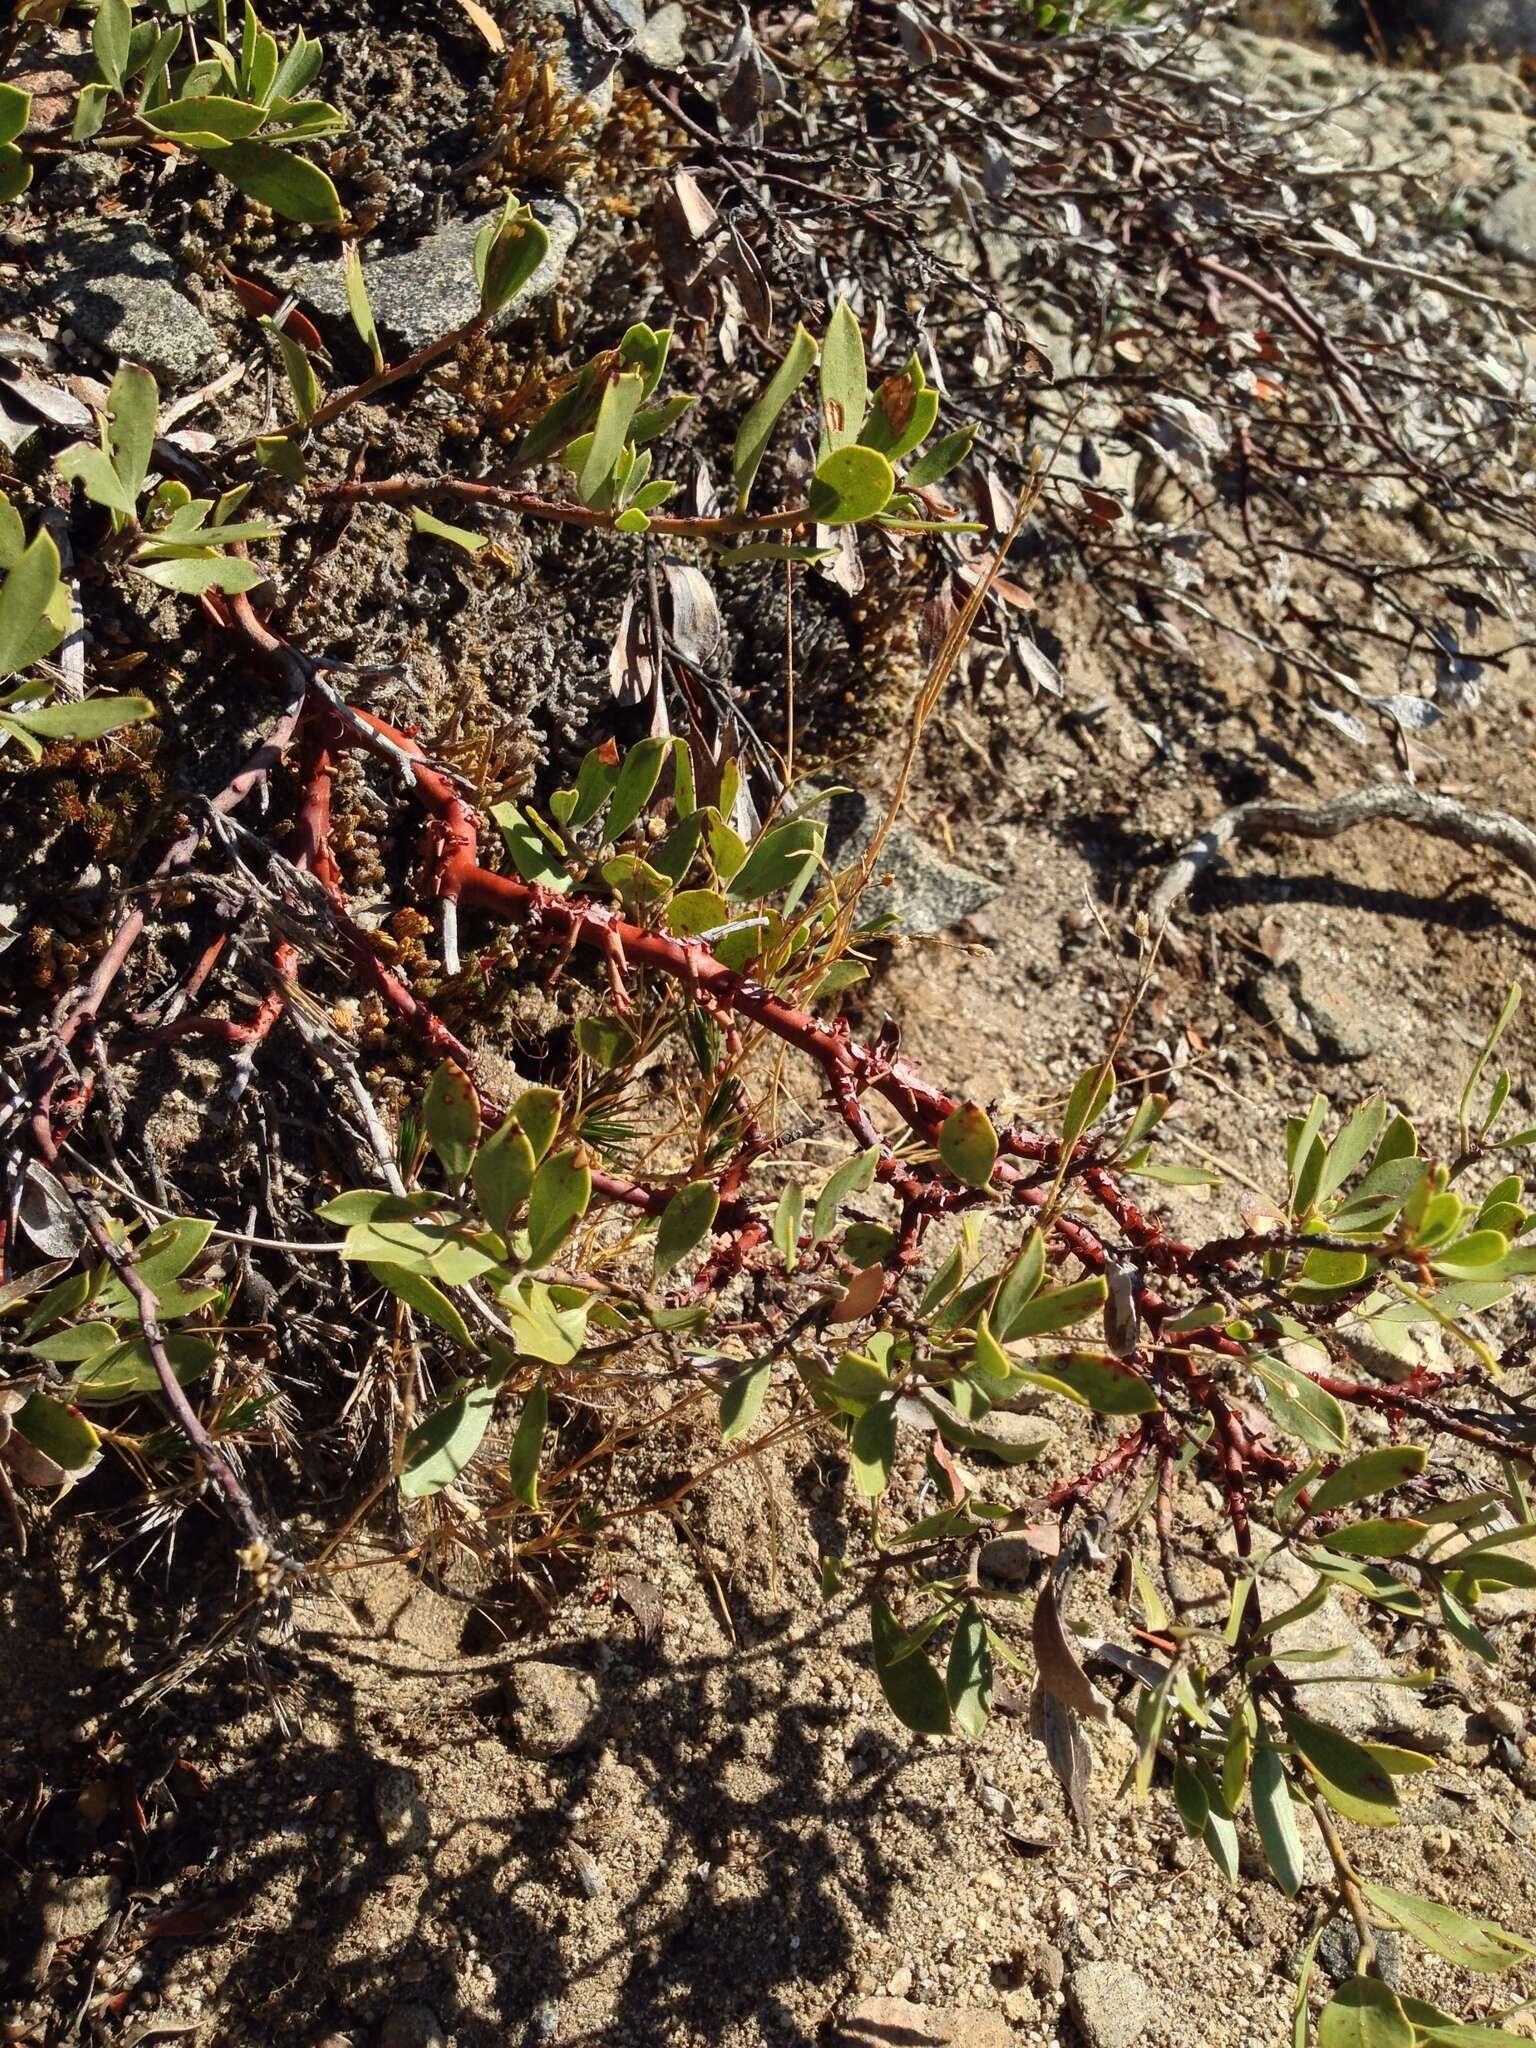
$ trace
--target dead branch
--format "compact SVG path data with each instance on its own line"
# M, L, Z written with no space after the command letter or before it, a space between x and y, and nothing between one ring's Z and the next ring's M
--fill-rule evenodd
M1164 928L1173 909L1200 876L1229 846L1284 833L1309 840L1331 839L1364 824L1400 822L1474 852L1491 852L1508 862L1536 884L1536 832L1507 814L1477 809L1450 798L1428 794L1400 784L1383 784L1360 790L1313 807L1276 799L1259 799L1236 807L1214 820L1162 873L1147 900L1146 912L1153 930Z

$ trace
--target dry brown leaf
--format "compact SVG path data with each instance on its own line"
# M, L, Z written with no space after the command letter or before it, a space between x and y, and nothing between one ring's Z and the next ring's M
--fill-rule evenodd
M1040 1681L1056 1700L1087 1718L1105 1723L1110 1717L1110 1705L1096 1689L1078 1659L1060 1615L1054 1583L1048 1581L1037 1600L1032 1626L1032 1640Z
M860 1271L830 1311L829 1320L832 1324L850 1323L864 1319L879 1306L884 1294L885 1272L881 1265L875 1264Z
M459 4L491 49L499 53L505 52L505 39L499 26L491 14L476 0L457 0Z

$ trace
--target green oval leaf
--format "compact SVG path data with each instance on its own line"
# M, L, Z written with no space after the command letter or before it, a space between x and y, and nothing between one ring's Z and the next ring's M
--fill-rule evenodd
M1405 1555L1412 1551L1428 1532L1428 1525L1411 1518L1367 1518L1320 1538L1323 1549L1346 1555L1393 1557Z
M1414 2048L1414 2031L1395 1993L1381 1980L1357 1975L1340 1987L1318 2020L1317 2048Z
M237 557L206 555L132 564L136 573L161 587L183 595L198 596L215 589L229 593L240 593L251 589L266 580L265 572L250 562Z
M140 1338L116 1346L97 1359L82 1366L69 1387L70 1399L81 1404L119 1400L136 1394L160 1391L160 1379L146 1341ZM165 1339L164 1349L177 1381L184 1385L193 1382L205 1372L215 1356L216 1345L206 1337L175 1333Z
M841 1205L849 1196L871 1186L881 1150L877 1144L843 1163L831 1174L818 1195L813 1212L811 1236L813 1245L821 1243L834 1228Z
M1283 1715L1286 1731L1328 1803L1347 1818L1372 1826L1396 1825L1398 1796L1390 1775L1364 1747L1332 1727L1293 1711Z
M335 187L325 172L288 150L264 141L249 139L212 147L204 144L196 152L215 170L227 177L240 189L285 218L317 226L340 226L345 219Z
M772 1225L773 1242L785 1263L786 1271L794 1272L798 1258L798 1243L804 1217L805 1203L804 1189L791 1182L783 1190L775 1210Z
M535 1510L539 1504L539 1470L548 1423L549 1397L546 1379L541 1375L526 1398L509 1455L508 1464L509 1482L514 1496Z
M35 1391L12 1417L13 1427L31 1446L67 1473L82 1473L93 1465L100 1453L100 1438L96 1430L69 1406Z
M1085 1352L1045 1355L1033 1361L1033 1368L1063 1385L1072 1395L1099 1414L1125 1416L1158 1412L1160 1404L1149 1383L1133 1367L1108 1355Z
M445 1404L408 1434L399 1482L400 1493L407 1498L429 1497L453 1482L472 1462L493 1416L499 1387L482 1383Z
M1038 1228L1032 1231L1023 1248L1000 1281L991 1311L991 1321L1000 1340L1005 1343L1014 1338L1016 1320L1039 1289L1045 1270L1045 1248L1043 1235Z
M946 1670L945 1687L954 1723L966 1734L976 1739L984 1732L991 1710L994 1680L993 1658L985 1621L975 1604L968 1601L956 1625Z
M871 1619L875 1672L885 1699L898 1720L916 1732L942 1735L950 1732L952 1717L946 1686L919 1641L905 1632L884 1600L877 1595L872 1600Z
M103 78L118 94L123 91L132 30L130 0L99 0L92 28L92 49Z
M514 1214L528 1198L538 1163L531 1143L514 1114L475 1153L472 1171L475 1193L485 1219L495 1231L504 1235Z
M475 275L481 289L481 311L488 316L498 315L526 285L549 252L549 234L543 225L524 207L518 207L510 196L501 215L489 221L477 237L474 254Z
M587 1165L572 1152L557 1155L545 1161L535 1176L528 1204L529 1262L536 1266L545 1263L566 1241L591 1200L591 1173Z
M1249 1363L1263 1386L1266 1405L1277 1426L1303 1443L1309 1449L1326 1456L1337 1456L1346 1449L1348 1438L1347 1420L1339 1402L1304 1372L1268 1355L1254 1356Z
M729 1382L722 1393L720 1403L721 1442L728 1443L750 1430L758 1420L771 1379L772 1363L766 1360L748 1367Z
M1531 1944L1490 1920L1463 1914L1445 1905L1380 1884L1361 1881L1361 1890L1368 1903L1417 1941L1455 1966L1486 1974L1504 1972L1535 1952Z
M938 1135L937 1148L944 1166L966 1186L985 1187L990 1183L998 1152L998 1135L985 1111L973 1102L960 1105L946 1117Z
M755 843L741 867L729 881L728 895L738 901L755 901L782 893L786 896L786 909L791 908L818 866L825 840L825 825L797 817L767 830Z
M512 1107L512 1117L527 1136L537 1160L544 1158L553 1143L558 1131L564 1103L558 1091L547 1087L534 1087L523 1092Z
M886 458L873 449L854 445L836 448L820 462L808 497L808 511L817 524L832 527L856 523L874 517L891 497L895 487L894 473Z
M1010 1341L1021 1337L1048 1334L1077 1324L1102 1307L1107 1297L1107 1282L1102 1274L1033 1297L1016 1315L1009 1332Z
M20 672L51 653L65 637L65 628L57 623L57 594L62 589L58 549L49 534L39 532L0 584L0 677Z
M467 1350L475 1349L471 1335L459 1311L450 1298L427 1274L389 1263L370 1259L364 1262L373 1278L411 1308L445 1331Z
M735 442L732 464L738 510L745 511L756 474L780 415L817 359L817 344L803 325L797 325L791 344L776 372L744 417Z
M695 1181L680 1189L669 1201L660 1221L655 1252L655 1276L659 1280L674 1269L709 1233L719 1207L719 1195L709 1181Z
M1390 1490L1423 1472L1427 1463L1427 1452L1422 1446L1388 1445L1361 1454L1343 1465L1316 1488L1311 1497L1312 1512L1323 1513Z
M169 101L139 117L157 132L173 140L193 135L231 142L247 139L263 124L265 113L261 107L223 95L199 95L191 98Z
M968 426L941 438L907 470L905 480L910 487L920 488L937 483L967 457L978 430L975 426Z
M845 300L837 300L821 349L820 384L822 427L820 450L823 457L857 442L868 406L868 388L864 346L859 326Z
M669 737L650 737L641 741L626 754L616 780L603 825L604 839L611 843L619 841L635 822L653 794L672 744Z
M1305 1879L1305 1856L1283 1760L1276 1748L1263 1741L1254 1749L1250 1780L1250 1801L1268 1866L1287 1897L1295 1898Z
M445 1061L437 1068L428 1085L423 1104L423 1118L427 1136L452 1184L459 1184L471 1168L480 1125L478 1096L467 1075L454 1063Z
M888 1399L864 1409L855 1422L850 1441L852 1475L857 1490L864 1498L878 1498L888 1488L894 1466L897 1438L897 1417L894 1403Z
M630 424L644 394L644 378L639 372L620 374L605 386L599 405L597 419L577 476L577 494L583 504L591 505L613 474L624 449ZM663 740L660 744L664 749L669 743Z

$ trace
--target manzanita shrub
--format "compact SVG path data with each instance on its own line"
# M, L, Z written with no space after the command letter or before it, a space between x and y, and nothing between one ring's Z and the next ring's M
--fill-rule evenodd
M894 1718L925 1738L984 1740L1001 1666L1030 1676L1034 1725L1075 1812L1083 1809L1093 1727L1117 1716L1135 1736L1126 1798L1170 1795L1184 1828L1235 1882L1240 1826L1250 1821L1276 1884L1353 1916L1361 1966L1320 2013L1319 2048L1476 2048L1520 2038L1492 2020L1468 2026L1380 1980L1374 1933L1396 1929L1460 1969L1496 1975L1536 1953L1519 1934L1364 1875L1351 1829L1392 1827L1421 1755L1347 1734L1331 1719L1328 1662L1288 1647L1293 1626L1344 1594L1488 1664L1498 1655L1484 1596L1534 1586L1536 1421L1506 1386L1508 1305L1536 1264L1520 1162L1536 1131L1506 1129L1512 1077L1493 1060L1519 998L1512 990L1465 1085L1453 1155L1441 1159L1383 1096L1334 1119L1321 1095L1276 1131L1271 1197L1233 1234L1187 1243L1143 1204L1192 1174L1158 1149L1167 1100L1124 1079L1113 1053L1078 1077L1053 1128L1033 1128L948 1092L901 1055L894 1025L864 1041L838 1012L890 925L860 910L880 842L845 874L828 861L824 790L780 789L761 824L742 761L693 735L597 746L549 797L487 804L419 738L336 689L345 667L284 639L261 595L313 507L368 500L410 508L419 533L475 551L485 537L425 510L438 499L601 532L633 550L686 540L717 563L817 561L855 536L885 546L966 529L939 487L970 451L972 428L935 435L941 403L916 354L871 390L859 320L837 299L819 339L802 324L734 434L730 498L676 506L661 450L693 399L661 395L672 333L637 320L533 405L496 478L324 476L332 421L481 337L533 281L550 243L533 211L510 200L478 236L472 318L402 363L386 361L356 246L339 259L371 376L332 394L291 306L264 317L293 401L291 422L207 450L205 488L158 437L159 395L146 371L120 368L95 435L59 452L54 473L97 526L96 576L176 593L279 687L282 704L252 758L174 831L91 965L12 1073L5 1110L25 1252L0 1286L9 1366L0 1394L0 1473L9 1487L68 1491L111 1455L171 1497L210 1482L242 1533L241 1562L266 1594L302 1570L239 1476L307 1397L239 1316L220 1248L233 1238L249 1273L275 1248L301 1277L342 1266L393 1395L386 1488L425 1544L490 1532L512 1558L587 1549L607 1512L568 1426L589 1386L656 1366L717 1411L721 1458L814 1432L846 1457L854 1510L823 1582L865 1601L871 1663ZM236 1097L273 1036L335 1077L357 1139L355 1184L323 1190L306 1241L276 1246L203 1217L168 1214L88 1163L87 1122L111 1064L186 1036L230 1057ZM294 147L339 125L334 109L305 97L321 53L301 32L285 52L246 5L237 37L221 0L158 20L101 0L75 134L94 146L169 143L301 221L337 223L335 191ZM572 990L545 1078L499 1097L469 1048L347 896L333 816L346 756L393 780L456 1002L487 1017L535 972ZM31 754L151 715L147 699L55 696L74 608L56 544L0 497L0 732ZM118 978L165 896L193 905L207 884L221 922L150 1013L113 1015ZM1022 1509L997 1471L1033 1462L1041 1445L994 1420L1017 1410L1074 1415L1091 1452ZM379 1038L422 1054L428 1079L385 1116L355 1026L362 997ZM1039 1539L1032 1592L998 1587L982 1565L989 1544L1020 1525ZM753 508L769 447L800 408L805 432L776 509ZM24 107L0 91L0 194L25 188ZM238 814L286 761L292 798L270 837ZM224 958L260 982L251 1016L209 1003ZM1101 1640L1073 1628L1092 1576L1118 1625ZM1218 1544L1197 1509L1203 1483L1217 1487L1227 1530ZM1312 1938L1296 1999L1295 2042L1309 2038ZM826 1170L799 1171L809 1137Z
M284 218L319 226L339 226L344 216L331 178L293 147L334 136L347 126L337 108L304 95L322 67L323 47L300 30L286 50L262 25L250 0L232 25L227 0L203 0L135 13L133 0L99 0L90 37L96 74L79 93L72 133L75 141L128 147L158 144L196 158Z

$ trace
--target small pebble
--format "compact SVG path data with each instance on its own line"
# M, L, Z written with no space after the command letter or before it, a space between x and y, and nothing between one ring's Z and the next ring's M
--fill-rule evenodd
M1485 1709L1484 1717L1487 1722L1498 1734L1513 1738L1523 1735L1525 1728L1525 1716L1523 1710L1514 1701L1500 1700L1492 1703Z
M606 1889L606 1881L596 1859L585 1849L578 1844L570 1843L567 1849L567 1856L579 1889L584 1897L590 1900L599 1897Z

